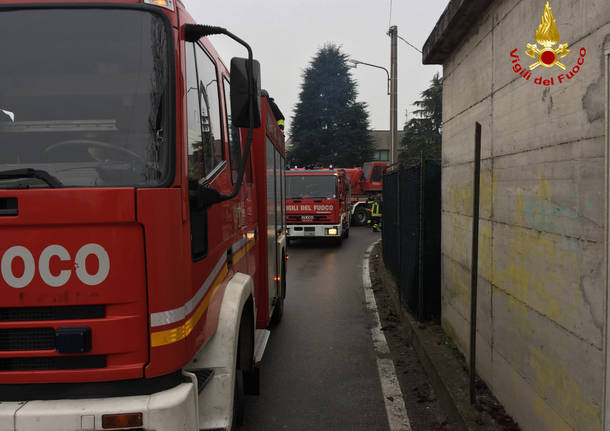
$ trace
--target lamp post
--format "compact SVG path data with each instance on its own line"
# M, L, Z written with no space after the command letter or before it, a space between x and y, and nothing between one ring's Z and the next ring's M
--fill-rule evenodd
M351 68L356 68L358 64L361 64L377 68L382 69L387 73L388 85L387 94L390 95L390 132L391 138L390 161L392 166L396 160L396 151L398 142L397 119L397 40L401 40L414 49L421 53L422 51L414 45L409 42L398 34L397 26L391 26L388 31L388 35L391 39L391 72L384 67L352 59L349 60Z
M391 165L395 164L396 158L397 136L397 55L397 41L398 33L397 26L390 26L388 33L391 39L391 75L390 114L391 144Z
M390 73L386 67L380 66L368 63L353 59L347 60L352 64L348 66L351 68L356 68L360 64L376 68L381 69L385 71L387 76L387 95L390 95Z
M348 66L355 69L360 64L384 70L387 76L387 95L391 95L390 106L390 130L392 139L391 140L390 161L392 165L394 162L395 138L394 128L396 123L392 121L392 107L395 106L395 96L396 92L392 93L392 89L396 86L392 82L390 76L390 72L387 68L373 64L353 59L349 59L349 63L352 64Z

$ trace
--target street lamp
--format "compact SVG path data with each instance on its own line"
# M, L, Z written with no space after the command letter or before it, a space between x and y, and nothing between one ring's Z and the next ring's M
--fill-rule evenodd
M393 165L396 159L396 149L398 144L397 121L397 86L398 82L397 75L397 39L401 40L416 50L421 53L419 49L398 34L397 26L394 25L390 27L387 33L391 40L391 51L390 55L391 71L391 92L390 96L391 102L391 119L390 117L391 139L391 159Z
M394 105L395 107L395 92L391 92L392 85L392 81L390 77L390 73L387 68L353 59L349 59L349 63L351 63L350 68L356 68L360 64L384 70L387 76L387 95L390 95L390 129L391 139L390 160L390 164L394 164L395 140L395 125L392 114Z
M390 118L391 140L391 157L390 157L392 165L396 162L397 135L397 94L398 90L397 67L397 39L398 33L397 26L391 26L388 31L391 41L390 66L391 64L391 83L390 106Z
M387 95L390 95L390 73L386 67L380 66L368 63L353 59L347 60L352 64L348 66L351 68L356 68L360 64L376 68L381 69L385 71L387 76Z
M390 132L391 138L390 161L391 165L394 165L396 158L396 150L398 142L397 119L397 86L398 82L397 75L397 40L400 39L414 49L421 53L421 50L409 42L398 34L397 26L391 26L388 31L388 35L391 39L391 53L390 58L391 68L391 72L384 67L352 59L349 60L349 68L357 68L358 63L368 66L383 69L387 75L387 94L390 95Z

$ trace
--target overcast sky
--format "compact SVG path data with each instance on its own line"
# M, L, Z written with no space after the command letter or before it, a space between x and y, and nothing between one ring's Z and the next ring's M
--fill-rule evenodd
M197 23L222 26L246 40L253 48L254 56L261 62L262 86L267 89L285 115L288 131L298 98L302 81L302 73L318 49L329 41L341 45L343 52L354 59L390 68L390 39L386 34L390 24L397 25L399 35L421 49L449 0L282 0L182 0ZM441 72L441 66L425 66L421 64L421 54L398 39L398 126L401 130L405 122L405 112L413 110L412 104L428 86L434 72ZM358 100L368 104L372 129L389 130L389 97L387 93L387 76L383 70L361 65L351 71L358 85ZM246 57L245 50L224 36L212 36L211 40L227 65L233 56Z

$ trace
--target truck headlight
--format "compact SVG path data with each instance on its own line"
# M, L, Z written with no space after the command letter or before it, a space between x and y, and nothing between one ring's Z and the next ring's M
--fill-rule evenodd
M175 9L173 0L144 0L144 3L163 7L172 11L176 10Z
M334 236L338 235L338 229L336 228L328 228L327 231L327 235L334 235Z

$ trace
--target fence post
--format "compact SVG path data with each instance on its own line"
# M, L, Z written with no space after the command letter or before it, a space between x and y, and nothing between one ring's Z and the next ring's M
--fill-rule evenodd
M402 267L401 266L402 252L402 224L400 223L401 211L401 182L402 170L400 164L397 169L396 188L396 197L397 201L396 210L396 218L398 245L397 250L398 258L397 256L398 268ZM398 270L398 291L399 301L401 305L403 300L401 281L402 275L401 270Z
M418 266L418 308L417 315L420 322L424 320L424 261L424 196L425 168L425 160L423 150L420 153L420 176L419 199L419 223Z
M477 290L478 268L478 242L479 220L480 171L481 153L481 124L476 121L475 130L475 153L474 162L473 195L473 219L472 242L471 277L471 310L470 333L470 368L469 372L470 384L470 404L476 404L475 382L476 368L476 330L477 308Z

